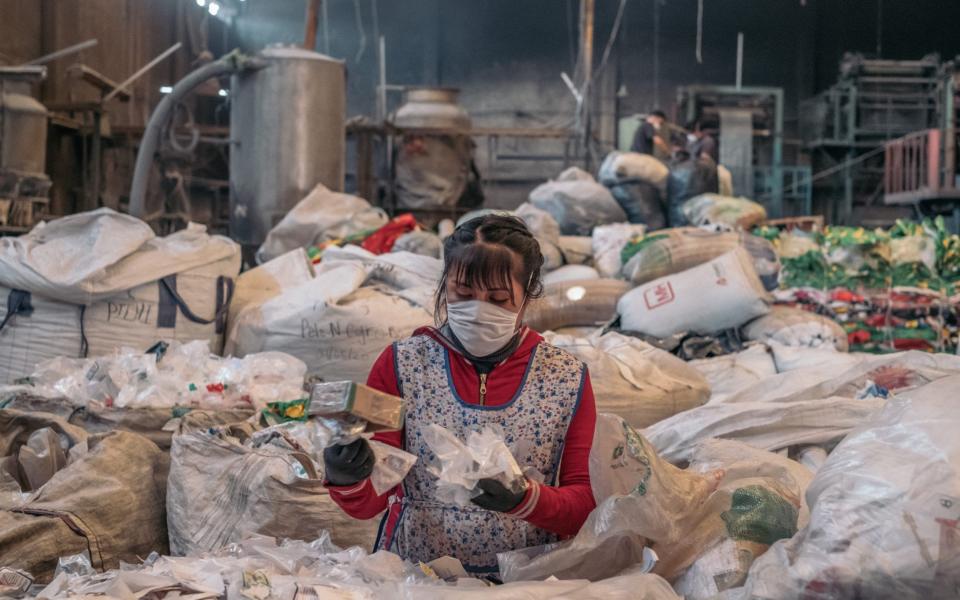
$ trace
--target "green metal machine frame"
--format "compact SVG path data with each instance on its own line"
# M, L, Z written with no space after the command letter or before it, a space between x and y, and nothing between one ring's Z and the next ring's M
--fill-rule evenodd
M687 123L701 116L702 107L707 104L726 107L772 105L772 127L769 131L771 146L769 164L754 167L755 199L765 204L771 217L776 218L784 216L784 182L785 172L783 162L784 89L777 87L713 85L694 85L678 88L678 104L680 115ZM797 200L802 204L801 211L809 215L811 200L808 194L791 193L788 199Z

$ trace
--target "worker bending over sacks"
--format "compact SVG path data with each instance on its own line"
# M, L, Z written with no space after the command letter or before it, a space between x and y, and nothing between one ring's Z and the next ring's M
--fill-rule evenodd
M378 496L369 481L374 463L374 455L366 439L327 448L324 454L327 483L332 499L354 518L370 519L386 509L375 549L392 551L416 564L449 555L460 560L469 573L480 576L497 574L497 553L554 542L577 533L595 504L590 485L588 463L596 419L594 396L586 366L568 352L547 344L539 334L522 324L527 303L542 294L541 271L543 259L538 243L520 219L499 215L487 215L462 223L444 243L444 271L436 295L436 328L424 327L384 350L373 367L367 382L371 387L403 398L407 409L404 430L377 434L373 438L419 456L417 461L400 486ZM543 474L543 484L526 478L521 490L513 491L494 479L481 479L478 486L482 491L467 508L436 501L436 477L427 470L432 454L423 439L422 430L435 422L464 440L468 433L489 424L501 427L520 467L531 467Z

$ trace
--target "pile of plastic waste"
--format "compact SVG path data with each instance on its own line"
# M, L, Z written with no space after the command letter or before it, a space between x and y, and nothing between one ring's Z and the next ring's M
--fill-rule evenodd
M21 384L0 388L0 394L7 396L23 393L50 398L62 398L75 407L94 405L122 408L160 408L185 407L211 409L243 406L261 409L274 402L295 400L304 396L303 383L307 368L302 361L290 355L278 352L267 352L249 355L243 358L221 357L211 354L207 342L196 341L184 344L175 343L159 345L152 352L142 353L126 348L108 356L87 359L57 358L41 363L30 377Z
M960 304L955 287L960 279L960 237L947 233L943 219L922 222L900 221L890 230L841 227L826 227L823 232L782 232L765 228L754 232L773 241L780 256L782 290L777 293L777 303L797 306L828 317L842 324L847 333L852 351L887 352L911 349L954 352L960 341Z
M68 558L52 582L35 593L37 598L56 600L81 597L144 598L170 599L188 597L198 600L225 598L292 600L307 597L323 600L389 598L426 600L469 599L481 596L492 600L569 598L607 600L676 600L680 598L665 580L656 575L635 572L593 583L585 579L561 581L554 578L543 581L528 581L496 586L478 579L467 578L458 561L446 559L415 565L387 552L368 553L359 547L341 549L332 543L324 532L313 542L285 541L279 544L273 538L253 537L215 552L183 558L151 555L142 563L99 574L89 569L82 556Z

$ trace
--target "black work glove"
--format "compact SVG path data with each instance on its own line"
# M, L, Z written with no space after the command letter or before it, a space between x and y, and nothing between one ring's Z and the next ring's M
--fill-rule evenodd
M488 479L480 479L477 484L483 493L471 499L471 502L480 507L487 510L505 513L514 509L523 501L529 485L524 481L523 489L517 492L507 488L498 480L486 478Z
M336 444L324 449L323 456L326 480L333 486L346 486L353 485L367 478L371 475L375 462L375 456L367 440L360 438L346 445Z

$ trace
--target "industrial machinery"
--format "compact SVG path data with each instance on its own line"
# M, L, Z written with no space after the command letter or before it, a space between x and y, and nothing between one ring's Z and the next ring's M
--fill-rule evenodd
M312 51L286 47L271 47L252 57L235 51L192 72L175 85L156 107L147 125L137 158L130 198L130 213L149 221L163 217L163 209L148 214L146 197L149 176L162 134L167 131L177 106L193 89L210 79L231 76L230 173L230 234L249 251L263 242L268 231L319 182L336 191L342 190L344 175L345 76L343 63Z
M884 204L913 207L917 213L924 216L947 213L952 216L953 231L960 231L960 184L958 180L957 123L960 110L960 73L955 60L942 64L937 87L938 112L935 125L928 128L921 128L884 144Z
M45 171L47 124L48 113L45 107L31 95L31 85L45 78L46 68L41 66L0 67L0 232L17 233L29 230L43 215L49 202L48 196L51 182Z
M705 130L719 134L720 163L729 169L734 178L734 194L750 197L765 205L771 218L811 213L810 171L808 166L789 166L784 164L784 94L782 88L749 86L711 86L680 86L677 97L678 117L684 125L699 120Z
M259 245L273 226L320 182L333 191L342 191L344 182L345 132L345 70L342 62L308 50L294 47L268 47L257 56L266 64L262 69L240 71L233 76L231 89L230 216L230 231L233 238L243 245Z
M941 65L938 55L930 55L919 60L893 60L869 59L860 54L847 53L841 60L837 82L823 92L801 103L801 132L815 172L831 175L818 179L816 190L819 196L828 199L822 209L835 223L863 222L880 225L884 219L873 223L867 214L854 216L855 208L865 207L876 216L880 212L879 200L883 193L883 146L885 142L912 132L936 126L941 107L938 88Z

